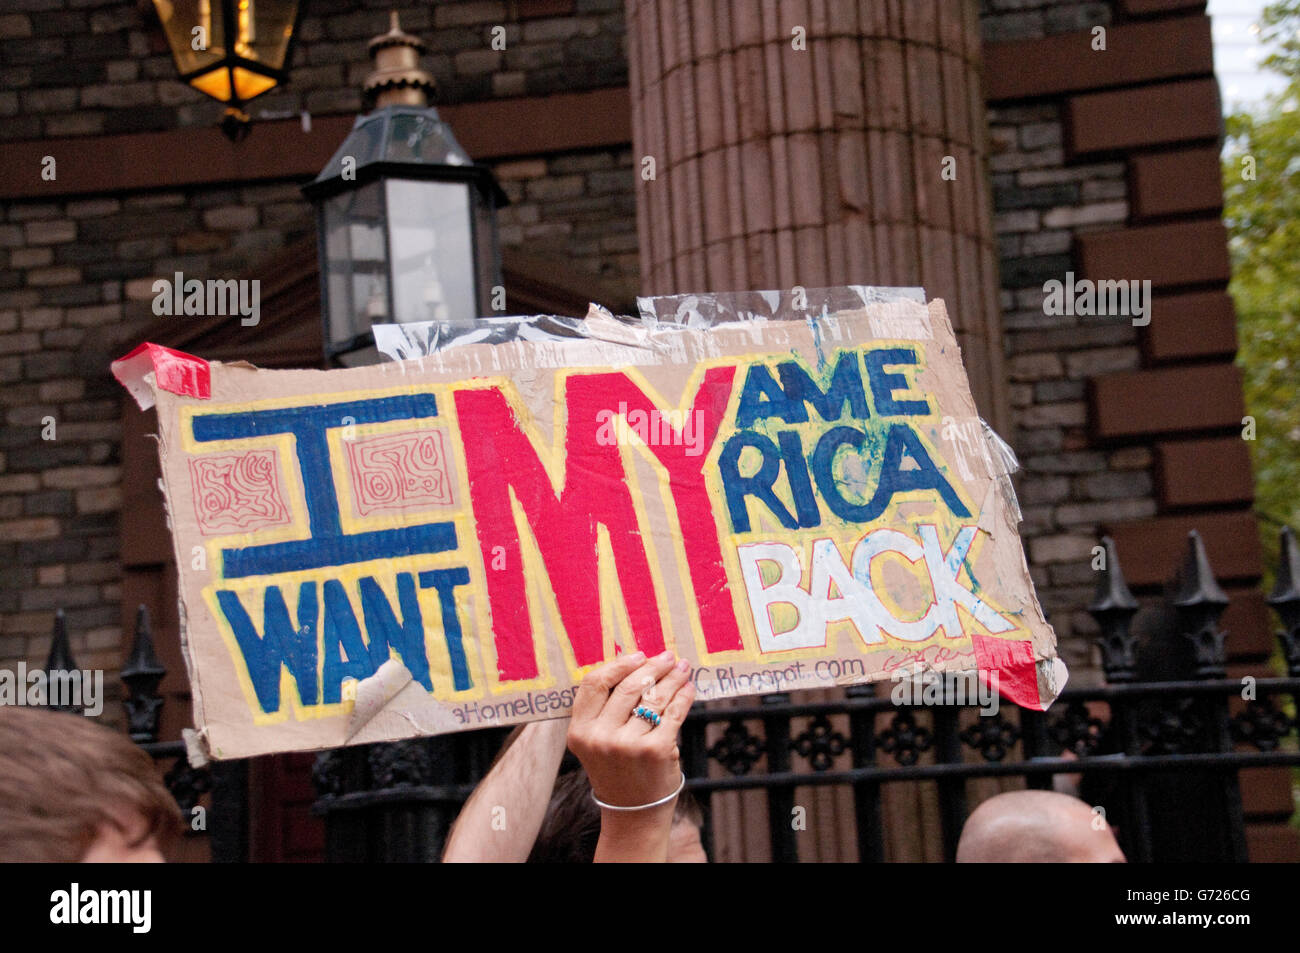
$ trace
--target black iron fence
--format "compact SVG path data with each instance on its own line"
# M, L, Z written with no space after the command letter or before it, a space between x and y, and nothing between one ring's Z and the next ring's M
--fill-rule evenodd
M1130 861L1247 860L1239 771L1250 768L1300 764L1300 725L1294 700L1300 696L1300 549L1290 529L1283 529L1278 580L1268 601L1283 623L1278 637L1287 675L1274 678L1226 679L1225 634L1218 622L1229 600L1215 580L1198 533L1191 532L1186 555L1161 605L1142 615L1124 579L1112 541L1104 539L1105 561L1089 611L1097 622L1105 684L1067 688L1047 714L1007 706L985 715L970 705L896 705L888 683L847 688L843 699L800 703L781 693L766 696L737 708L697 707L686 720L681 747L689 788L703 807L705 844L713 854L711 799L717 791L764 790L771 856L776 862L800 859L796 796L801 788L846 784L852 792L854 834L860 861L883 860L882 786L910 782L932 783L937 791L944 857L951 861L968 812L967 782L973 778L1020 777L1028 787L1048 788L1056 775L1078 776L1082 797L1103 809ZM454 815L488 767L501 730L328 751L316 761L317 813L327 816L327 857L336 860L434 860ZM248 859L247 764L234 760L192 769L181 741L158 741L163 667L156 658L147 611L140 607L133 647L122 670L130 736L159 762L170 762L165 779L187 818L208 794L206 828L215 862ZM47 672L75 671L62 612L56 618Z

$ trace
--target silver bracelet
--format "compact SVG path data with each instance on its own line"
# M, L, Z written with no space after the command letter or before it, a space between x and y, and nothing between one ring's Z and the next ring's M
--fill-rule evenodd
M682 772L681 781L674 792L654 802L637 806L618 806L605 803L596 797L594 790L592 792L592 799L600 808L615 811L641 811L661 806L668 803L677 797L683 789L686 781L684 772Z

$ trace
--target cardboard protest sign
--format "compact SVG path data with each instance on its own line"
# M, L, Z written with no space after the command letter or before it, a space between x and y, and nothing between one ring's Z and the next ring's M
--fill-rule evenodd
M641 322L619 321L596 307L571 338L514 334L492 345L469 340L411 360L340 370L267 371L242 364L217 364L148 344L113 366L142 404L156 403L165 494L178 564L183 630L197 724L215 758L330 747L566 716L584 670L620 650L675 651L691 660L699 699L861 683L916 671L978 671L1018 704L1044 708L1059 691L1064 677L1026 569L1006 462L976 412L944 304L832 288L818 309L796 310L790 295L652 299ZM737 302L762 302L760 321Z

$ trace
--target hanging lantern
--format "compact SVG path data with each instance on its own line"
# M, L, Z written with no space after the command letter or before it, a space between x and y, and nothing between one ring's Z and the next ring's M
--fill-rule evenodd
M233 141L247 134L250 119L244 108L248 102L286 81L299 5L298 0L153 0L181 79L199 91L227 105L227 111L221 127Z
M428 100L433 78L417 66L423 43L401 30L394 12L389 32L372 39L370 51L377 64L364 89L377 108L357 119L353 129L319 176L302 191L317 206L326 355L333 364L353 365L378 360L371 325L439 320L467 321L489 314L492 289L502 284L495 210L508 201L489 169L473 162Z

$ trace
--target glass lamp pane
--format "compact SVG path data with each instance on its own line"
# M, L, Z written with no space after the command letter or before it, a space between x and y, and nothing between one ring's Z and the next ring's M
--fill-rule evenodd
M368 331L373 322L389 320L389 296L382 183L375 182L330 198L324 201L324 263L328 298L327 331L330 344L341 345Z
M192 86L199 91L222 102L229 102L231 98L230 70L224 66L195 77L190 81Z
M321 182L342 177L343 171L343 161L346 156L350 161L352 175L366 165L377 160L385 125L382 112L367 116L359 117L350 133L318 176L315 182Z
M275 69L282 68L293 27L297 6L297 0L230 0L234 6L236 24L234 49L237 54Z
M495 294L494 289L503 283L500 267L500 257L495 209L478 188L471 190L475 220L475 262L477 271L478 291L482 315L503 313L493 310Z
M387 180L394 300L392 320L396 322L471 319L479 316L470 205L470 185L463 183L391 179Z
M179 73L184 75L215 63L226 55L224 21L221 9L221 0L153 0Z
M231 70L234 77L235 91L240 101L246 102L275 86L278 82L273 78L237 67Z
M438 118L436 110L431 109L395 110L392 116L384 158L388 161L423 164L468 165L470 160L454 137L449 126Z

